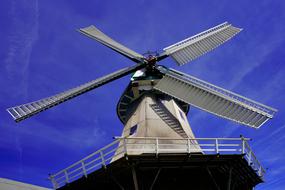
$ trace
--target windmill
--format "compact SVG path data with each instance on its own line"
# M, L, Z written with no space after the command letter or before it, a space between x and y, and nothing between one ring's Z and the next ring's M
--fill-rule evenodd
M242 30L233 26L226 22L198 34L181 41L163 49L164 51L160 54L148 52L142 55L132 50L117 42L102 32L93 25L85 28L79 29L79 32L91 38L112 49L122 55L135 62L135 65L122 69L53 96L29 103L6 109L17 123L34 115L101 86L120 78L133 73L131 80L122 95L117 105L117 114L120 120L125 125L122 133L122 137L165 137L169 138L194 139L195 137L190 127L188 120L186 116L190 106L193 106L222 118L230 120L240 124L254 128L259 128L266 122L273 117L277 110L197 78L173 69L157 64L161 60L170 57L180 66L192 61L222 44L230 39ZM195 141L193 143L195 147L194 152L201 152L199 144ZM142 153L139 149L131 153L138 154ZM171 139L168 144L172 144Z
M198 34L165 48L163 53L156 55L150 53L144 56L131 50L107 36L94 26L91 26L78 30L83 34L101 43L128 58L136 63L136 65L119 70L110 74L50 97L29 103L6 109L17 123L34 115L78 96L129 74L134 73L129 84L120 99L117 106L117 113L119 118L125 126L130 128L134 126L143 119L147 119L152 116L146 115L139 119L134 118L141 109L139 105L143 102L148 102L146 107L150 112L154 112L160 119L164 123L172 129L177 134L182 137L193 136L192 132L187 128L181 124L181 120L187 120L186 115L189 109L189 105L218 116L254 128L258 128L274 116L276 110L272 108L211 84L189 75L157 64L160 61L170 56L180 66L181 66L199 57L222 44L241 31L241 29L237 28L226 22L217 26ZM155 135L155 133L162 133L163 128L157 130L144 135ZM141 126L137 125L136 130L134 128L128 133L134 133L134 131L138 131ZM142 135L139 131L136 135Z

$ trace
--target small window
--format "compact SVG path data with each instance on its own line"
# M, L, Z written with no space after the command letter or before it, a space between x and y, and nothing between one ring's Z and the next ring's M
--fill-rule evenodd
M136 133L137 129L137 125L134 126L130 128L130 132L129 135L132 135Z
M185 121L184 115L179 109L180 117Z

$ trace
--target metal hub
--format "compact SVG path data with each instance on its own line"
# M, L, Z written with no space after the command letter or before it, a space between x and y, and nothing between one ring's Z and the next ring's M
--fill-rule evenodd
M149 51L143 54L146 61L146 70L149 71L154 71L156 66L156 64L158 60L157 56L158 56L160 55L156 52L153 52Z

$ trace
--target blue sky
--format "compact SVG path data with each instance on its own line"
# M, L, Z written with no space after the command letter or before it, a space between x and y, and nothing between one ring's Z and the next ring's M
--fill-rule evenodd
M116 104L129 81L129 76L120 79L17 124L11 118L5 109L12 106L40 99L76 86L124 67L133 65L131 61L96 42L78 33L76 29L94 24L107 34L139 53L143 53L149 50L160 50L169 45L214 26L227 21L244 30L226 44L198 59L182 67L177 67L171 59L163 60L161 64L174 68L278 109L276 117L257 130L242 126L222 119L194 108L190 110L188 117L196 137L238 137L242 134L253 139L251 145L263 166L267 168L266 183L260 185L255 189L285 189L285 119L284 115L285 71L284 61L285 39L285 2L281 0L249 0L231 1L227 0L171 1L151 1L145 0L113 1L88 0L84 1L68 0L51 1L45 0L2 0L0 4L0 110L0 177L8 178L49 187L48 173L53 173L82 158L112 141L112 136L119 136L123 127L116 115Z

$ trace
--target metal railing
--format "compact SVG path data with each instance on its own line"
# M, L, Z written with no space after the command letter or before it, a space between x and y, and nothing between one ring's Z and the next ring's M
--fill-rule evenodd
M83 176L87 177L88 174L103 167L105 167L111 162L120 158L125 155L138 155L144 153L152 153L156 154L167 153L194 153L200 152L204 154L244 154L248 163L256 172L262 178L265 172L265 171L255 156L248 143L250 139L242 137L240 138L206 138L184 139L179 139L155 137L127 137L123 138L119 137L115 141L66 168L56 173L49 176L55 190L56 189L64 185L82 177Z

